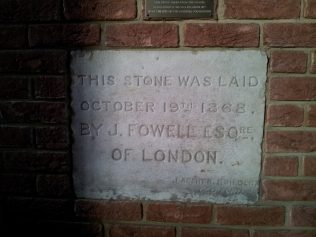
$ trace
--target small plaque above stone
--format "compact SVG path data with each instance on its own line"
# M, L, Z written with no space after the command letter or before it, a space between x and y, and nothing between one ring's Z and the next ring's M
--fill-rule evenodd
M148 18L192 18L190 19L197 18L210 18L213 16L214 0L145 0L145 17Z
M265 101L265 90L267 63L267 56L260 51L250 50L237 51L233 50L222 51L130 50L101 50L72 51L71 69L72 73L72 116L73 145L74 183L76 195L80 198L113 199L133 199L179 201L203 201L219 203L252 203L258 200L258 187L261 162L261 149Z

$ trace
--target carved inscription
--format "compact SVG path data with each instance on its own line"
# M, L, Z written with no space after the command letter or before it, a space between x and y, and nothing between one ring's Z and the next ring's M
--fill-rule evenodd
M199 52L179 51L73 51L72 56L72 108L74 113L72 123L74 139L73 151L74 157L74 180L76 192L79 197L96 198L136 198L158 200L180 200L244 203L257 201L260 166L261 145L264 108L264 93L266 76L266 56L256 51Z
M145 13L147 17L152 18L200 18L211 17L213 13L213 4L214 6L213 0L145 0Z

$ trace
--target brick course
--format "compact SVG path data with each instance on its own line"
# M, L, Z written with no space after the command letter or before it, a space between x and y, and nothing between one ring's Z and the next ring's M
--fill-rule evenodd
M101 0L65 0L64 2L65 10L64 14L65 14L66 19L85 20L130 20L136 17L136 0L118 0L114 1L108 0L103 1Z
M241 0L237 1L233 0L224 0L225 8L224 18L243 19L289 19L298 18L300 15L300 0L281 0L277 3L273 0L260 0L256 1L248 0Z
M139 221L142 217L142 211L140 203L132 202L114 202L103 200L105 201L95 200L77 200L75 204L76 216L89 219L110 220L116 220L135 221Z
M263 199L266 200L290 201L316 201L316 192L315 194L316 186L316 181L312 180L264 180L262 185L263 189Z
M156 47L177 47L179 39L178 38L178 26L174 24L112 24L107 26L106 31L106 45L112 47L144 47L149 48Z
M271 55L270 68L271 72L290 73L305 73L307 69L307 57L306 53L299 51L273 51Z
M172 204L150 204L147 209L147 220L151 221L166 222L171 222L194 223L199 223L206 224L210 222L212 217L212 207L204 205L194 205Z
M260 226L265 225L276 226L283 225L285 217L285 212L284 208L280 207L253 207L231 206L217 206L217 223L225 225L243 225Z
M189 23L185 25L184 32L184 45L190 47L258 47L259 43L259 26L255 24L223 24L205 23L203 24Z
M284 24L265 24L263 28L263 38L265 46L276 47L316 47L316 36L314 33L316 29L316 24L312 23L308 24L282 23Z

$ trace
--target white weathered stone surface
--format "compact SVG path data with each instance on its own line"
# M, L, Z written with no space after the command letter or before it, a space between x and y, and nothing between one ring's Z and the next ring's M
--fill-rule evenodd
M249 203L257 201L261 156L261 147L263 127L267 57L262 52L250 50L244 51L145 51L122 50L95 51L72 51L72 106L73 112L72 125L74 142L73 146L74 178L75 191L78 197L85 198L170 200L187 201L206 201L220 203Z

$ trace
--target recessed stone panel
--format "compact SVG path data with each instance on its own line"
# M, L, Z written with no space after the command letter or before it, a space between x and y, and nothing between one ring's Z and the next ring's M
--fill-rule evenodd
M165 200L180 201L203 201L221 203L250 203L258 200L258 187L261 158L261 149L265 101L265 91L267 59L265 53L253 50L233 51L197 51L109 50L101 51L86 51L73 51L71 64L72 76L72 111L74 182L76 195L81 198Z

